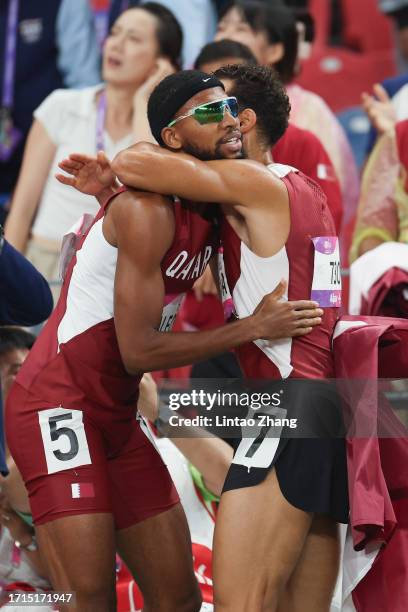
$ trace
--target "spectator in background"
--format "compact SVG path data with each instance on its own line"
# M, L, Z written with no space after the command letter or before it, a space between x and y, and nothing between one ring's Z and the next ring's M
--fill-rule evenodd
M0 4L0 87L1 94L0 110L0 194L9 194L13 191L18 175L23 155L25 141L31 125L33 110L54 90L61 87L82 87L99 83L99 58L92 18L88 0L58 0L43 2L36 0L3 0Z
M194 64L194 68L209 73L215 72L219 67L232 64L236 64L257 65L257 60L255 56L248 46L240 42L228 39L223 39L218 41L207 43L201 50Z
M5 400L20 368L27 356L35 341L36 337L31 333L20 327L8 326L0 326L0 380L2 396Z
M81 90L57 90L49 96L35 112L35 120L28 139L23 163L6 226L6 236L17 249L25 253L48 280L57 280L61 239L82 214L98 212L97 200L74 190L68 190L55 179L58 162L73 151L91 154L103 149L110 158L123 149L140 140L152 140L147 121L147 102L151 89L165 76L178 68L182 42L182 33L178 22L169 10L157 3L150 2L141 7L128 10L117 19L105 43L103 54L103 72L104 84Z
M371 152L378 136L382 131L377 129L375 120L378 113L387 112L394 117L394 121L401 121L408 118L408 8L408 0L378 0L380 9L394 21L398 33L397 40L398 63L401 74L397 76L384 80L381 84L376 84L373 89L374 96L364 93L362 97L363 107L368 114L372 124L367 143L367 155Z
M349 313L354 314L387 317L408 318L408 119L390 127L379 139L367 162L363 177L361 196L350 256L352 264L350 270L350 290Z
M397 33L397 50L398 52L397 61L400 72L408 70L408 0L378 0L380 10L394 20Z
M171 10L180 23L183 31L183 37L184 41L183 50L183 66L188 69L193 65L194 61L203 45L213 38L216 29L217 19L215 5L212 0L159 0L159 3ZM110 19L110 24L114 21L122 11L131 6L143 6L145 0L112 0Z
M2 586L2 597L0 597L0 605L8 602L7 590L26 590L23 585L34 591L42 592L51 588L47 578L47 572L39 552L29 509L28 496L20 474L8 452L7 463L10 472L6 479L1 479L0 508L0 523L2 527L0 535L0 579ZM26 358L35 341L35 336L22 328L18 327L0 327L0 376L1 390L5 401L19 369ZM51 611L52 607L45 607L41 609Z
M375 143L378 136L386 132L391 122L394 126L398 121L402 121L408 118L408 83L401 84L401 77L396 77L396 79L390 79L380 84L378 83L373 86L373 95L364 92L362 95L362 105L371 122L371 128L367 148L367 153L370 153ZM408 81L408 73L404 77L406 76Z
M346 136L339 122L322 98L312 92L308 91L293 83L298 68L298 34L297 25L292 11L280 3L275 5L254 0L239 0L228 3L221 15L215 40L229 39L244 43L251 49L260 64L267 65L274 65L287 89L291 105L290 122L298 127L310 130L319 138L331 159L341 186L343 199L343 206L347 219L353 214L357 205L359 190L359 178L352 152Z
M355 230L350 255L351 262L366 252L375 248L385 242L402 242L408 244L408 120L400 123L395 127L391 125L378 141L367 163L362 181L362 189Z

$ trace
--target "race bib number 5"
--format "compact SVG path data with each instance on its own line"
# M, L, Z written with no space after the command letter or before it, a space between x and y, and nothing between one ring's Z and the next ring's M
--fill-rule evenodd
M159 328L159 332L169 332L172 328L178 313L180 307L184 297L185 297L185 293L174 295L165 295L165 304L163 308L161 320Z
M341 307L341 296L342 292L340 259L338 238L330 236L312 238L315 250L314 263L314 270L311 295L311 300L318 302L320 307Z
M79 410L66 409L59 407L40 411L38 414L47 466L48 473L55 473L64 470L77 467L91 463L89 449L83 422L83 413Z

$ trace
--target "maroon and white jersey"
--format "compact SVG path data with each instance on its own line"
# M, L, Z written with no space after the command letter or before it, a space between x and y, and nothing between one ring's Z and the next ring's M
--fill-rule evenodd
M289 285L285 297L290 300L314 299L314 294L329 296L329 303L340 305L341 288L338 241L335 237L335 226L323 192L314 182L293 168L279 164L270 164L269 169L285 183L289 197L291 223L290 232L286 243L279 252L270 257L258 257L240 239L225 217L220 228L223 254L220 263L221 286L228 293L224 296L224 303L228 303L229 292L237 316L241 318L251 315L264 296L272 291L283 278ZM324 378L333 376L333 361L331 351L331 338L338 316L338 308L328 307L324 309L322 324L306 336L272 341L260 340L244 345L236 350L245 376L252 379L297 377ZM334 244L336 250L330 249L327 255L318 251L316 238L323 238L329 245Z
M139 378L127 374L121 358L114 325L114 282L118 250L106 241L102 231L103 220L109 200L101 210L82 240L68 267L59 300L53 313L39 337L18 375L18 383L36 397L61 405L68 406L86 401L98 405L114 408L118 405L127 406L133 410L137 399ZM184 202L174 201L175 229L174 239L161 264L166 296L159 330L166 331L171 328L184 293L189 290L205 268L217 245L212 225Z

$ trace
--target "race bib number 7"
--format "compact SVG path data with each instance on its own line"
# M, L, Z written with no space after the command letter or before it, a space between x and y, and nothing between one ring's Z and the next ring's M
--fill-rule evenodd
M339 242L338 237L326 236L321 237L316 237L312 239L315 251L314 262L314 270L311 295L311 300L317 301L320 307L341 307L341 297L342 293Z

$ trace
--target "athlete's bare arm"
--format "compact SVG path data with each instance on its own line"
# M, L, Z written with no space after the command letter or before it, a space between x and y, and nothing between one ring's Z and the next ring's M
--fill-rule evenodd
M176 153L150 143L139 143L117 154L110 166L110 173L107 168L108 160L100 153L97 158L81 154L72 154L58 165L71 176L57 174L57 179L64 184L74 187L82 192L100 197L98 189L106 188L106 183L112 184L117 176L122 183L137 189L165 195L173 195L199 202L229 204L244 216L249 208L266 210L270 212L274 205L279 205L286 200L286 191L281 181L276 178L260 163L249 160L220 160L204 162L190 155L180 152Z
M112 163L112 170L124 184L148 191L169 195L175 194L189 200L232 205L243 215L248 208L266 209L270 211L274 204L279 204L286 191L281 181L274 177L263 164L249 160L220 160L204 162L190 155L180 152L176 153L155 145L146 143L139 143L117 154Z
M264 297L253 315L213 330L201 332L187 332L161 332L157 330L160 323L164 301L164 285L160 264L173 239L174 223L170 206L165 198L152 194L140 194L129 191L119 195L110 207L103 226L106 239L118 249L118 255L114 293L114 316L119 347L125 367L129 373L137 375L143 372L180 366L215 355L247 342L262 338L272 340L278 338L303 335L310 332L312 327L319 324L322 312L314 308L315 304L309 301L288 302L280 300L285 290L283 283L272 293Z

